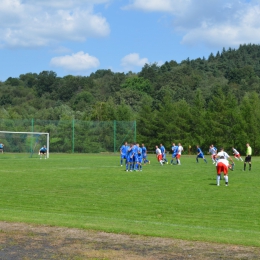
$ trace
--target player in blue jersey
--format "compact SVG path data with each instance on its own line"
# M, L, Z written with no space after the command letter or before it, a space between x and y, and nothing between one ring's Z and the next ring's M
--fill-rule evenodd
M46 160L47 157L47 149L45 145L42 147L41 147L39 151L40 159L42 159L43 154Z
M3 153L4 148L4 144L2 143L0 143L0 152Z
M167 164L168 164L168 162L166 158L166 150L164 146L162 145L164 144L160 144L160 149L162 153L163 162Z
M171 164L175 164L179 161L177 161L178 149L179 148L177 145L176 146L174 142L172 145L172 157ZM176 159L176 163L173 163L173 160Z
M130 144L130 146L127 151L127 160L126 167L126 171L131 171L133 170L133 166L134 148L133 150L134 145L132 144Z
M127 151L129 147L126 141L125 144L121 146L120 151L120 156L121 158L120 163L121 167L123 164L123 160L125 160L125 165L126 163L126 157Z
M137 170L142 171L142 163L143 157L142 152L142 148L139 147L139 144L137 144Z
M202 151L200 147L199 146L198 144L197 147L197 155L196 160L198 164L198 161L199 163L198 158L202 158L205 162L206 164L207 162L207 160L206 160Z
M147 162L148 163L150 164L150 162L147 158L147 149L143 143L142 146L142 155L144 164L145 166Z
M138 168L138 164L137 162L138 160L138 153L137 155L138 151L139 144L135 143L134 142L133 149L134 154L133 159L133 169L135 172Z

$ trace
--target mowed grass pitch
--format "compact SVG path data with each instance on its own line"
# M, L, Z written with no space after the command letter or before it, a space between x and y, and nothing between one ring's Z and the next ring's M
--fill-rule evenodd
M119 166L120 159L118 155L66 154L51 154L50 159L44 160L16 156L5 154L0 154L0 177L1 181L0 204L0 221L21 222L99 230L110 232L174 238L189 240L209 241L234 244L260 246L260 194L259 190L260 158L252 157L252 171L243 172L243 163L236 161L235 170L229 173L229 187L225 186L223 179L220 186L216 187L216 169L207 155L208 165L202 159L197 164L194 156L181 156L182 166L168 165L160 166L154 155L149 155L152 164L144 166L142 172L126 172L124 167Z

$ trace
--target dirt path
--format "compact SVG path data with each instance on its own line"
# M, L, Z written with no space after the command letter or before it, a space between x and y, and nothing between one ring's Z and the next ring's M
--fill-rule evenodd
M187 241L139 236L116 234L75 229L29 225L21 223L14 223L0 222L0 260L25 260L48 259L67 259L79 260L84 259L101 260L115 260L119 259L130 260L155 260L186 259L207 259L211 260L218 259L260 259L260 248L218 244L212 243L193 242Z

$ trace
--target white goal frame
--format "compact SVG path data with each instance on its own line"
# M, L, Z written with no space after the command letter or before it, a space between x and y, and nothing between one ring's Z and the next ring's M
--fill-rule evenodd
M25 132L9 131L0 131L0 133L15 134L29 134L27 135L31 134L46 135L47 137L47 141L46 145L47 151L47 158L49 158L49 133L41 132Z

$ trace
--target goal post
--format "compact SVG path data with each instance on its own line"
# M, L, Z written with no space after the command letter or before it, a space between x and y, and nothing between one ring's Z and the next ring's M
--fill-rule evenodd
M0 131L0 143L3 143L4 147L4 152L17 153L29 153L31 158L32 157L38 155L38 153L39 149L45 145L46 145L47 151L47 156L45 157L49 158L49 145L50 141L49 137L49 133L39 132L28 132L6 131Z

